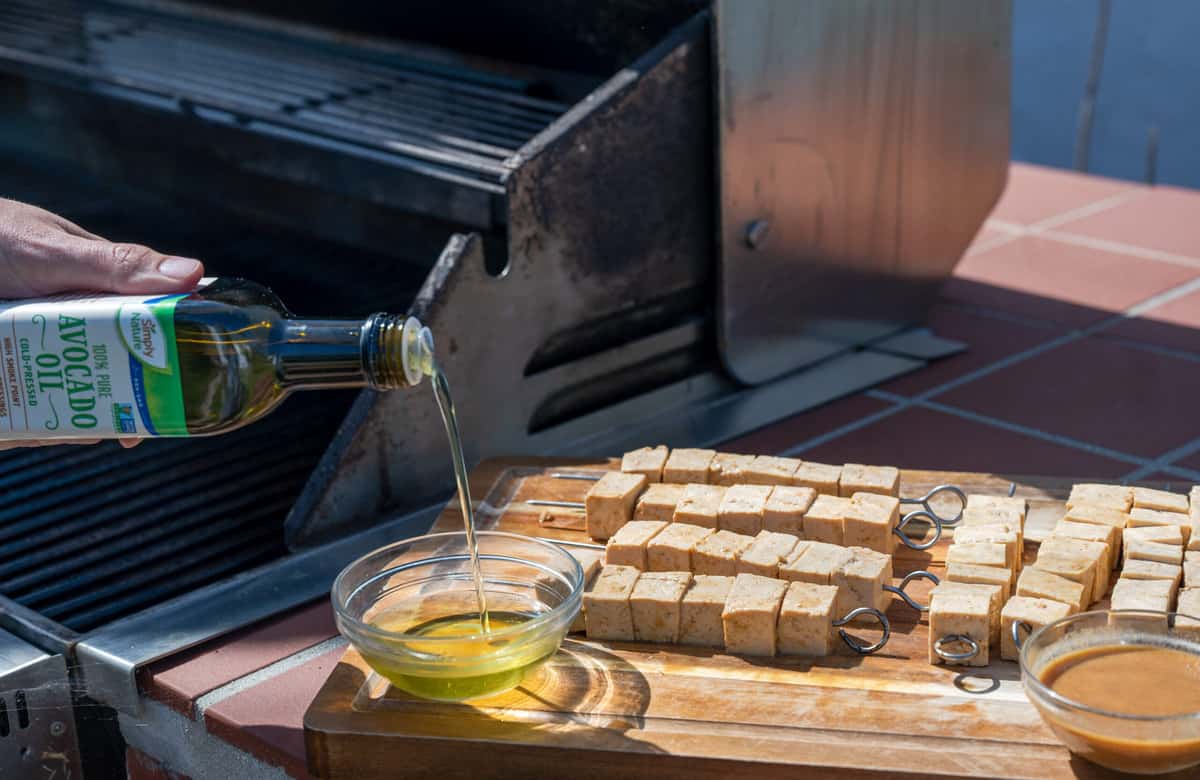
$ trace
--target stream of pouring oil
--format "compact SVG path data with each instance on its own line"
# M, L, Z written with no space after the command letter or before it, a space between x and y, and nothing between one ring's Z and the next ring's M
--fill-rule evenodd
M432 383L437 404L442 417L449 441L453 463L461 512L463 516L477 601L480 628L483 633L490 633L490 625L479 559L472 503L470 496L466 464L449 384L440 367L435 364L433 368Z

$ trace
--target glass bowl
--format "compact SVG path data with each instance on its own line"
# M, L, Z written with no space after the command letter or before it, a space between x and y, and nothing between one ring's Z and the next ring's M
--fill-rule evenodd
M1049 664L1067 654L1094 647L1118 645L1150 645L1181 650L1200 655L1200 640L1176 630L1175 623L1176 613L1119 610L1086 612L1066 617L1036 630L1023 643L1020 654L1022 681L1027 695L1046 722L1072 753L1107 768L1138 774L1156 774L1170 772L1200 764L1200 712L1169 716L1127 714L1103 710L1072 700L1053 690L1041 681Z
M490 622L488 633L481 630L466 533L458 532L426 535L394 543L367 554L347 566L333 583L332 598L338 628L374 670L399 688L425 698L455 701L496 693L518 685L526 672L556 652L581 607L584 572L574 557L555 544L531 537L499 532L477 532L480 566Z

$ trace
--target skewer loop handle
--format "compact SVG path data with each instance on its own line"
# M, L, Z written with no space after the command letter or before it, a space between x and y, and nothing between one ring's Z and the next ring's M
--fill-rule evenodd
M980 653L980 647L976 641L965 635L949 635L938 639L934 645L934 651L942 659L948 661L967 661ZM960 652L946 651L945 646L951 644L965 644L969 649Z
M919 505L927 517L935 520L943 526L953 526L960 521L967 502L965 492L956 485L944 484L935 487L923 496L914 498L901 498L900 503L905 504L914 504ZM932 507L932 500L943 493L947 493L956 497L959 503L959 508L956 514L950 518L943 518ZM912 516L919 515L915 511Z
M872 654L885 646L890 638L890 623L885 615L879 610L869 607L859 607L852 610L841 619L833 621L833 626L838 627L839 634L844 643L855 652L861 655ZM868 645L850 634L845 629L840 628L861 615L869 615L873 617L879 622L882 632L882 636L878 642Z
M935 585L940 584L940 579L930 572L923 570L915 570L904 577L899 586L883 585L883 589L898 596L910 607L920 612L927 612L929 609L928 605L923 605L917 602L906 593L905 589L911 582L917 579L925 579L930 581Z
M940 539L942 532L942 520L934 513L924 509L914 511L905 515L891 531L899 537L902 543L911 549L918 551L928 549L936 544ZM926 542L915 542L902 531L912 521L919 518L925 518L934 526L934 536Z

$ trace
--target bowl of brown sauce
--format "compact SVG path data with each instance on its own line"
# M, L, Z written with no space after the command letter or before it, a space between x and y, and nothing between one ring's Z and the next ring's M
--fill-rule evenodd
M1173 613L1124 610L1087 612L1069 616L1038 629L1022 643L1020 663L1025 691L1046 722L1072 753L1107 768L1138 774L1161 774L1200 765L1200 620Z

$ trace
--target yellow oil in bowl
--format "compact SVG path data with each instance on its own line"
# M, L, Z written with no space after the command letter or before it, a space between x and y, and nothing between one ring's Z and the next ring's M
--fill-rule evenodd
M347 566L334 582L332 597L338 627L367 663L398 689L426 698L457 701L498 693L519 685L527 672L554 654L577 616L582 603L583 573L578 561L563 548L545 540L497 531L480 531L478 537L481 579L474 578L470 545L465 533L430 534L381 547ZM487 631L479 619L477 583L486 591Z
M400 614L379 614L369 622L381 630L405 635L406 639L382 643L381 652L364 651L364 658L376 671L398 688L425 698L455 701L499 693L519 685L527 672L558 650L559 638L555 636L530 636L508 630L526 623L537 616L518 612L489 611L488 634L483 634L478 613L460 613L428 620L414 625L406 609Z

